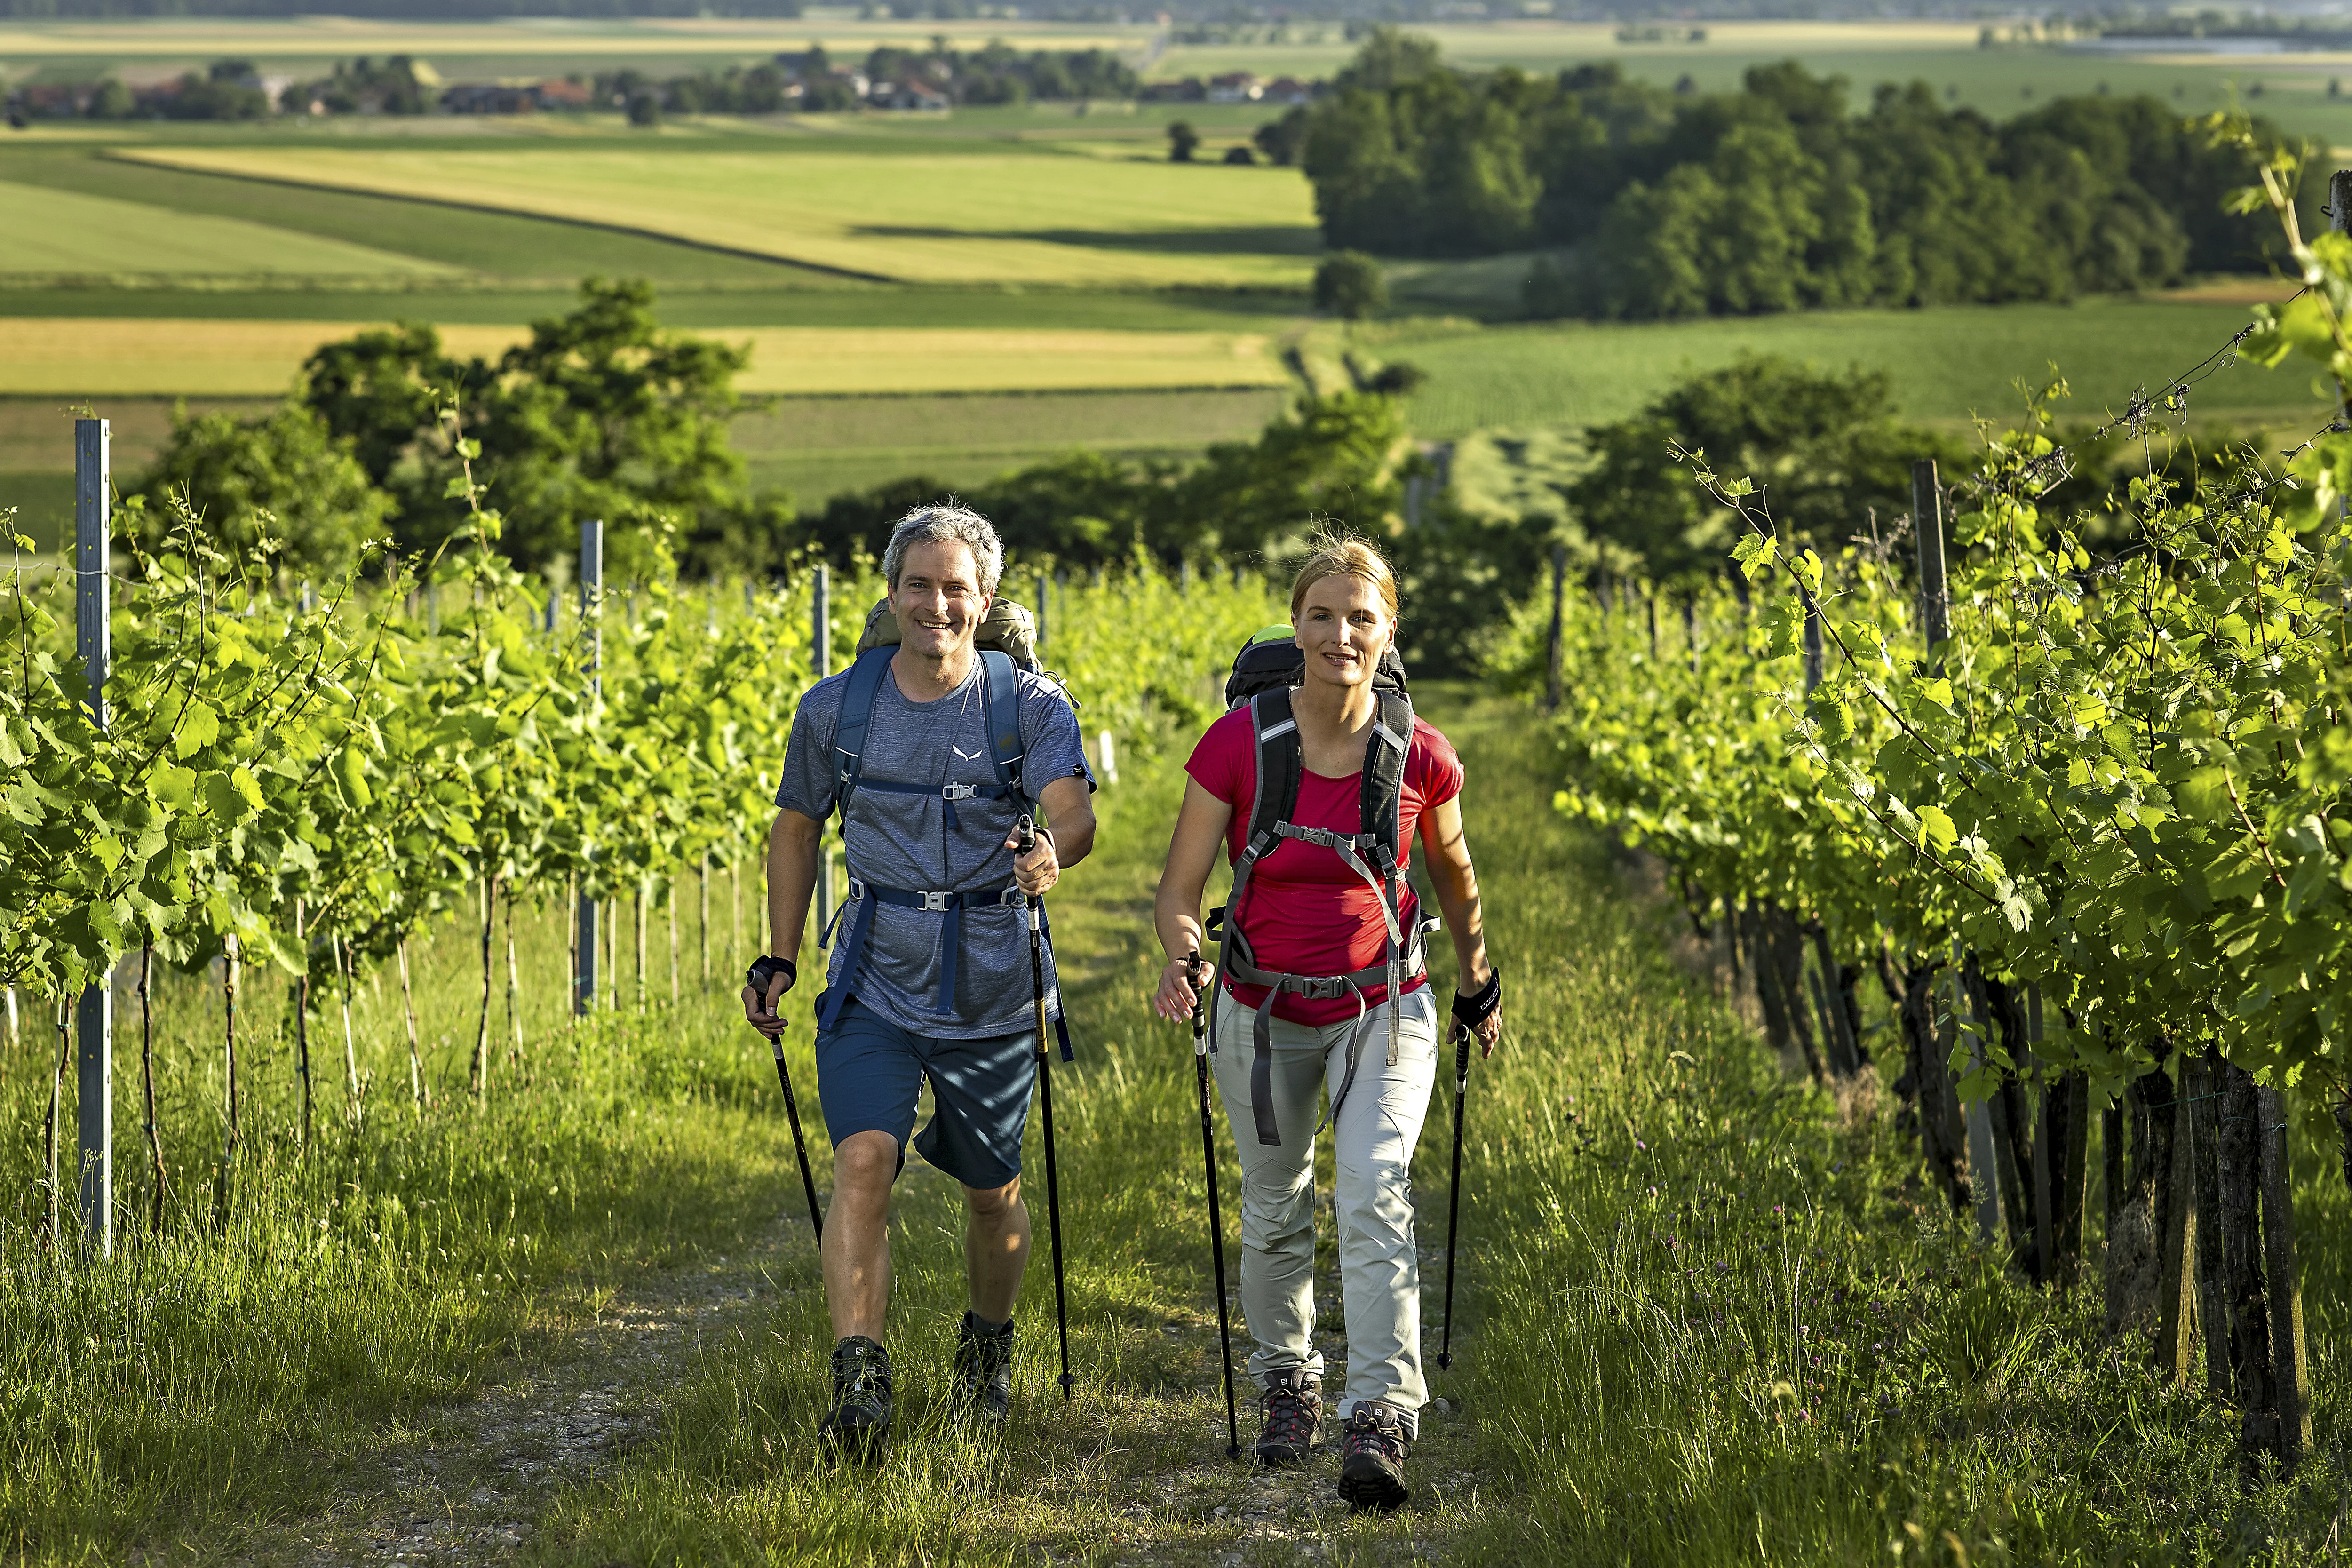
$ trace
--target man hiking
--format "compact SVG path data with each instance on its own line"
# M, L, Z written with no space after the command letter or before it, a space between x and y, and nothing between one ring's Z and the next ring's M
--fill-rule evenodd
M887 1229L891 1190L909 1146L965 1187L969 1298L955 1359L957 1394L976 1419L995 1427L1009 1420L1013 1313L1032 1237L1019 1175L1043 1017L1060 1012L1049 952L1036 1005L1024 897L1045 893L1093 845L1092 783L1071 705L1053 682L979 645L1003 569L1003 546L989 521L958 506L919 508L897 523L882 561L899 641L874 648L803 695L792 727L767 862L770 929L779 955L798 952L818 868L820 825L838 807L850 883L817 1012L816 1061L821 1108L835 1153L834 1190L822 1234L823 1275L834 1335L832 1406L819 1432L846 1457L879 1458L893 1413L891 1362L883 1343L891 1271ZM749 1020L772 1039L785 1026L778 1010L796 974L789 955L758 962L742 995ZM929 1079L934 1117L915 1134L919 1091ZM1031 849L1021 854L1024 820L1043 810Z

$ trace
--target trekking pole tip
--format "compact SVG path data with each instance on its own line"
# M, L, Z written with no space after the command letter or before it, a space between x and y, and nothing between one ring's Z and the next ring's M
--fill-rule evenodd
M1441 1352L1435 1359L1435 1363L1441 1371L1450 1370L1452 1358L1449 1352Z

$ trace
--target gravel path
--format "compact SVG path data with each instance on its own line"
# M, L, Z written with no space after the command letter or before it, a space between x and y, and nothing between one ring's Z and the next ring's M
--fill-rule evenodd
M775 1284L788 1252L807 1253L806 1225L781 1221L751 1244L700 1263L654 1273L598 1301L542 1355L514 1363L478 1398L434 1412L426 1425L386 1432L381 1447L352 1463L323 1511L310 1518L258 1525L238 1559L257 1568L405 1563L422 1568L507 1562L533 1531L535 1521L561 1488L593 1479L657 1430L660 1397L688 1367L698 1343L772 1309L792 1288Z

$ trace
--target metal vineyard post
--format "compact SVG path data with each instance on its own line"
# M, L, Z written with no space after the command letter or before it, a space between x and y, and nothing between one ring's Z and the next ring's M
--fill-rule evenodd
M591 678L591 701L601 696L603 523L600 520L585 520L581 530L579 579L583 618L588 625L588 668ZM574 978L574 1013L583 1016L593 1010L596 997L599 910L595 895L583 888L576 906L578 971Z
M95 418L76 420L77 650L85 670L92 724L102 732L109 722L104 689L110 665L110 424ZM110 1258L113 1239L112 1085L112 965L108 965L81 994L77 1011L79 1180L82 1245Z

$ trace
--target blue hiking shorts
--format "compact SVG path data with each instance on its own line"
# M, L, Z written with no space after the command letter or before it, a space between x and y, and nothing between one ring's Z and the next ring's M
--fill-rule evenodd
M835 1148L851 1136L868 1131L887 1132L898 1142L902 1167L925 1076L931 1080L935 1109L933 1118L910 1142L926 1161L974 1190L1003 1187L1020 1174L1023 1140L1035 1071L1036 1036L1034 1031L974 1040L939 1040L914 1035L851 997L841 1008L833 1029L818 1033L815 1044L819 1094L828 1135Z

